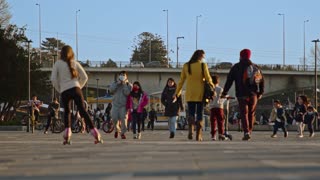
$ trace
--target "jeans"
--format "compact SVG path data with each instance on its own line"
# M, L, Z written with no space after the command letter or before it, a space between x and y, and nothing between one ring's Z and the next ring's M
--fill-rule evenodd
M284 133L288 131L287 130L284 122L281 122L275 121L275 123L273 127L273 134L276 134L278 130L278 128L282 128L282 129Z
M141 125L143 117L143 113L139 113L135 111L133 111L131 115L132 119L132 122L133 134L136 134L137 128L138 125L138 133L142 132L141 131Z
M179 116L171 116L173 117L169 117L168 121L169 131L173 133L176 133L177 123L177 117Z
M75 87L62 92L61 96L62 102L64 109L64 120L66 129L71 127L71 112L72 100L74 100L81 117L84 118L85 122L89 127L91 129L95 128L94 127L93 121L91 120L87 111L85 111L84 103L84 100L81 89L79 87Z
M189 114L188 113L189 117L195 117L195 114L197 114L197 116L196 120L202 120L203 116L203 103L201 102L187 102L188 106Z

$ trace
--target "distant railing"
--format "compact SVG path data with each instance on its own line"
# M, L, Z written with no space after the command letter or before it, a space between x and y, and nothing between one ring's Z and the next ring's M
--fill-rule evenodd
M314 65L284 65L284 66L280 64L258 64L259 67L263 70L269 70L290 71L314 71ZM79 61L82 65L83 67L100 68L120 68L131 67L129 61L115 61L115 64L111 65L111 66L107 64L107 61L89 61L83 62ZM228 66L220 66L220 63L207 63L209 68L212 69L230 69L232 65ZM170 68L178 68L182 68L185 62L178 63L178 67L176 63L172 62L171 64L170 62ZM42 67L52 67L52 61L43 61L42 63ZM318 72L320 70L320 66L318 66L317 68Z

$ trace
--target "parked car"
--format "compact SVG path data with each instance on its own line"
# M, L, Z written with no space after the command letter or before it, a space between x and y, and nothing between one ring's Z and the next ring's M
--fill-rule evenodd
M153 61L148 63L147 64L146 62L145 67L152 67L165 68L169 68L169 65L167 64L162 63L159 61Z
M143 62L138 61L134 61L129 64L124 66L126 67L130 67L143 68L144 66Z

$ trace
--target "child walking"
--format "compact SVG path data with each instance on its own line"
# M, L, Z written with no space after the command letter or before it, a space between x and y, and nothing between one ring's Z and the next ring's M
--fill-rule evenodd
M307 97L304 95L302 95L298 97L297 102L294 108L294 119L296 120L298 127L298 137L302 138L303 137L304 123L304 118L307 110L307 106L308 102L307 101Z
M280 101L278 100L274 100L273 107L274 107L271 112L270 116L269 121L274 122L273 130L273 134L271 136L272 138L276 138L277 136L277 132L280 127L282 129L284 133L284 137L287 138L288 136L288 132L286 128L286 124L287 118L286 120L285 112L282 106Z
M131 113L132 122L133 134L133 138L136 139L141 139L141 129L143 117L143 110L146 105L147 105L149 100L148 99L147 94L143 91L139 82L137 81L136 80L133 84L132 90L129 95L127 101L127 108L129 112L130 113ZM136 130L136 126L138 126L138 135L136 134L137 128Z
M173 78L168 78L167 83L162 93L161 98L161 102L165 107L165 116L169 117L168 118L168 122L170 135L169 138L174 138L176 131L177 124L177 120L179 113L180 109L183 110L183 106L181 96L180 96L175 99L173 98L176 90L177 86Z
M225 99L220 98L222 94L223 90L223 88L219 86L220 80L219 76L218 75L214 75L213 77L212 75L212 81L215 86L216 96L210 101L209 105L210 111L211 131L211 137L214 142L216 139L216 129L218 129L218 134L219 134L218 138L223 141L229 139L225 137L224 132L224 113L223 104L225 100Z
M304 123L305 124L307 124L310 135L309 133L309 137L313 137L314 135L314 130L313 126L314 122L317 118L318 117L318 113L315 111L314 107L310 106L308 106L307 109L307 113L305 114Z

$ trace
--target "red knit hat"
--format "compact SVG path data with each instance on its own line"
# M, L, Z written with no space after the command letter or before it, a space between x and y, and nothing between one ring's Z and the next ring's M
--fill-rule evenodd
M243 49L240 53L240 59L250 59L251 55L251 51L248 49Z

